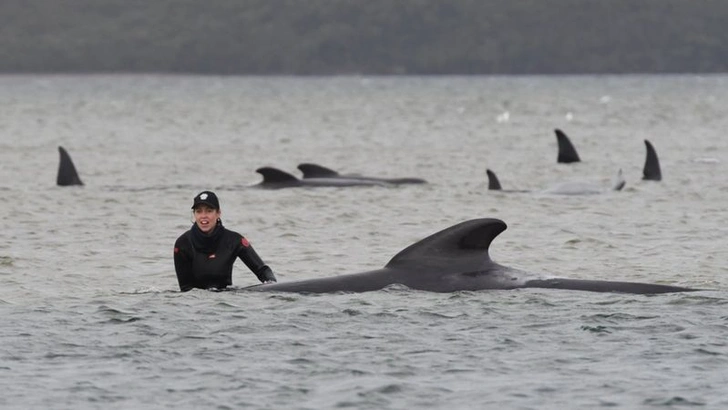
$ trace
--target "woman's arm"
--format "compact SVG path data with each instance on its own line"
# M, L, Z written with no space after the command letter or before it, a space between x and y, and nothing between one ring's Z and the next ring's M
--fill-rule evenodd
M180 289L182 292L186 292L194 288L194 276L192 270L192 259L190 253L191 249L186 245L190 242L185 237L181 237L176 240L174 251L174 264Z
M241 237L240 248L238 254L238 256L246 265L258 278L262 282L276 282L275 276L271 268L265 264L249 242L245 237Z

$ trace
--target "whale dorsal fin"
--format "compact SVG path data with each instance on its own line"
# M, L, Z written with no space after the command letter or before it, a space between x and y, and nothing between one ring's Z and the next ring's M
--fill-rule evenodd
M580 159L577 153L575 148L569 139L564 132L559 129L555 129L555 133L557 138L558 148L558 152L557 163L565 163L580 162Z
M300 163L297 168L303 173L303 178L324 178L335 177L339 175L339 173L331 169L317 164L311 163Z
M626 184L626 181L623 175L622 169L620 168L617 173L612 180L612 190L619 191L623 189Z
M263 176L263 183L283 183L299 181L296 177L284 171L271 167L261 167L255 171Z
M57 185L62 186L83 185L83 184L79 177L71 157L63 147L59 146L58 148L60 156L60 160L57 178Z
M415 267L420 266L429 270L436 269L451 269L456 266L461 269L470 270L476 270L490 261L488 250L493 239L506 229L507 225L502 220L491 218L484 218L466 221L443 230L427 237L411 245L400 252L390 260L386 267Z
M643 180L647 180L660 181L662 179L660 166L658 157L654 148L648 140L644 140L646 147L646 157L645 164L643 170Z
M491 190L502 190L501 184L500 183L496 175L492 170L488 169L486 170L488 177L488 183L489 181L488 189Z

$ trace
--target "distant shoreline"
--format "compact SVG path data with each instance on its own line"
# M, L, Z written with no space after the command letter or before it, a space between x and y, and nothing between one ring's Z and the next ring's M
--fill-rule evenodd
M124 0L75 0L69 3L52 0L4 0L0 15L4 35L0 37L0 73L147 73L213 75L291 75L295 76L338 75L519 75L660 74L715 74L728 72L728 2L673 0L611 0L607 2L592 0L452 0L446 1L400 0L244 0L238 1L156 0L152 2L131 2Z

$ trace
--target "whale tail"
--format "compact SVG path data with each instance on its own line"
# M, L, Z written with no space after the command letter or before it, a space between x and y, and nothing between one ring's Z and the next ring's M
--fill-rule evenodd
M654 148L650 142L646 139L644 140L646 147L646 157L645 164L643 170L643 180L661 181L662 177L661 172L659 161L657 154Z
M502 187L496 175L492 170L486 168L486 172L488 176L488 190L502 190Z
M329 178L339 176L339 173L331 169L317 164L311 163L300 163L297 168L303 173L303 179L310 178Z
M555 129L555 133L557 138L558 148L558 152L557 163L567 163L580 162L580 159L575 148L569 139L564 132L559 129Z
M74 164L68 152L61 146L58 147L60 156L60 160L57 178L57 186L63 186L84 185L77 172Z
M645 295L681 292L691 292L703 290L678 286L633 282L609 281L559 278L553 278L549 279L540 279L527 281L524 287L529 288L539 288L569 290L587 291L592 292L606 292L636 294L647 294Z

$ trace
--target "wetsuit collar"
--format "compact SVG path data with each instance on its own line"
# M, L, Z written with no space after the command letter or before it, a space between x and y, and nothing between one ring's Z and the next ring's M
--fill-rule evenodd
M193 223L191 230L191 241L193 246L197 251L208 254L214 253L220 240L222 237L225 230L220 220L218 220L216 225L210 234L206 234L200 230L198 226Z

